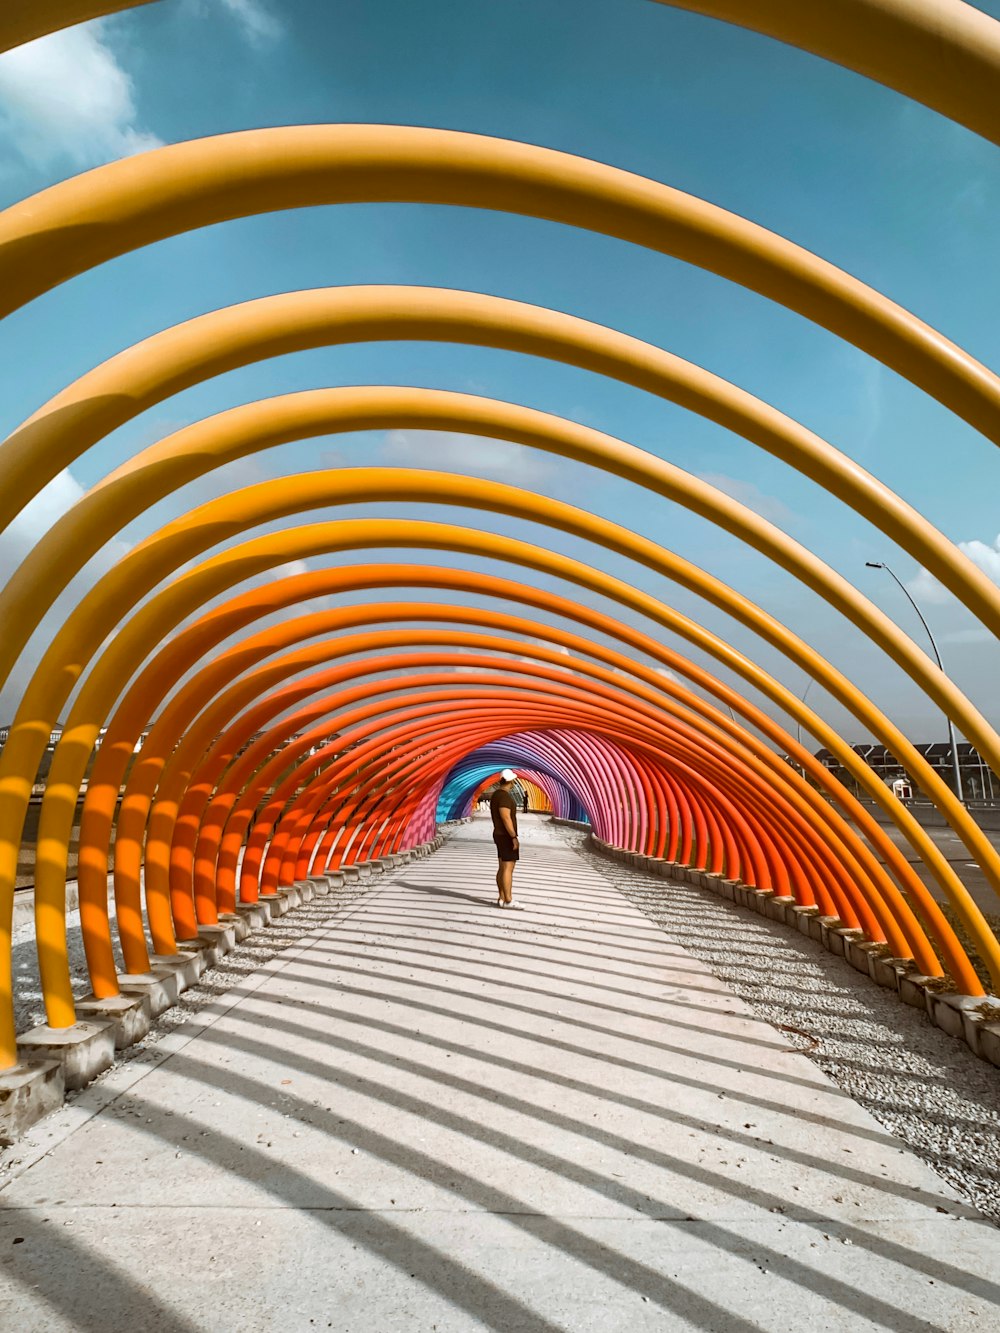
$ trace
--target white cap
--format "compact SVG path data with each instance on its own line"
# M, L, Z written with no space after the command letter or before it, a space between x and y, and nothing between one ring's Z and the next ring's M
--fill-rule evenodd
M503 781L508 782L515 780L517 775L511 768L506 768L502 770L501 775L500 775Z

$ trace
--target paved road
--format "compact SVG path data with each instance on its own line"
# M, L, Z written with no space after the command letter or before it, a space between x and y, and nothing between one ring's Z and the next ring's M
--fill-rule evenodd
M492 850L482 821L465 827L435 856L382 881L345 916L321 928L160 1045L156 1064L127 1064L33 1133L34 1155L0 1195L0 1327L32 1330L291 1331L328 1328L356 1333L495 1330L505 1333L795 1330L980 1330L997 1324L1000 1232L957 1201L941 1181L560 840L556 831L529 819L518 886L528 911L502 913L492 904Z
M972 857L965 845L950 828L925 827L925 831L943 852L981 910L994 915L1000 915L1000 899L977 862ZM921 878L939 901L946 901L945 896L937 883L919 860L916 853L895 826L887 825L885 830L917 870ZM1000 850L1000 833L994 830L983 829L985 835L995 849Z

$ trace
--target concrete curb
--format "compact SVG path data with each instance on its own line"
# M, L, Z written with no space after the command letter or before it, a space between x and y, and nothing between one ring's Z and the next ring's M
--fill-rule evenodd
M820 917L816 907L799 907L792 898L777 897L772 891L755 889L722 876L658 858L650 857L607 844L591 834L586 845L601 855L673 882L686 883L707 889L744 910L749 911L807 935L881 987L896 991L902 1003L925 1010L930 1021L939 1029L964 1042L976 1056L1000 1069L1000 998L962 995L940 990L940 979L920 975L911 959L886 957L884 947L866 939L863 931L842 927L837 918Z
M236 914L221 918L218 925L200 926L195 940L180 941L175 955L150 955L150 973L119 977L121 996L101 1001L90 995L78 1005L79 1020L73 1028L54 1030L43 1024L18 1036L20 1063L0 1073L0 1145L10 1145L40 1119L63 1106L65 1090L80 1090L113 1064L115 1050L123 1050L146 1035L152 1022L176 1002L180 994L197 983L202 974L256 932L269 928L272 921L318 896L334 895L346 883L369 882L418 857L432 854L446 839L440 830L433 839L416 847L279 887L275 894L262 896L256 903L238 904ZM469 821L459 820L440 827L444 829Z

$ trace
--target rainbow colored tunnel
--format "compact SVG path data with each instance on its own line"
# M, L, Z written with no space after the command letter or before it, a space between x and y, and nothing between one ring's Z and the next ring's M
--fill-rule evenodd
M671 604L675 587L722 611L824 689L896 756L1000 892L1000 857L960 801L896 725L850 680L769 611L659 542L576 506L500 482L404 468L335 466L232 489L152 531L87 590L41 652L0 755L0 1068L17 1062L10 957L11 915L25 814L51 731L62 722L40 810L34 908L48 1025L67 1029L76 1019L66 940L66 881L78 821L80 918L93 994L102 999L244 905L310 876L407 852L434 839L437 823L464 817L502 765L516 768L533 808L589 824L602 842L760 888L861 932L876 946L973 996L985 993L969 950L1000 988L1000 945L948 859L846 740L768 670ZM1000 380L958 347L858 279L761 227L654 180L545 148L445 130L369 125L307 125L221 135L140 154L58 184L0 214L0 313L5 315L112 258L181 233L264 212L381 200L501 210L593 230L708 269L799 312L894 369L993 440L1000 441ZM8 525L55 475L146 410L230 370L308 349L356 343L427 341L507 349L608 377L704 416L771 454L862 515L949 589L994 636L1000 631L1000 590L929 521L833 445L758 398L675 354L575 316L498 296L420 286L351 286L289 292L206 313L125 349L46 402L0 446L0 524ZM618 479L715 524L797 579L899 666L1000 772L1000 737L954 682L859 590L786 532L705 480L609 434L517 404L437 389L373 385L316 389L248 403L177 429L102 478L38 542L0 594L0 678L7 680L62 589L120 531L186 484L290 441L366 431L421 428L513 442ZM76 0L0 18L0 46L127 4ZM972 78L964 89L904 88L987 134L990 112ZM746 4L749 24L814 47L820 37L780 27L808 6ZM799 725L829 751L884 822L795 737ZM609 553L656 576L657 597L605 571ZM387 504L445 507L454 521L379 517ZM663 640L679 640L743 682L747 696ZM952 920L887 829L892 824L924 865ZM921 16L887 5L906 40L919 43ZM532 525L532 542L491 529L499 515ZM573 536L587 559L557 553L554 534ZM888 56L883 81L910 80Z

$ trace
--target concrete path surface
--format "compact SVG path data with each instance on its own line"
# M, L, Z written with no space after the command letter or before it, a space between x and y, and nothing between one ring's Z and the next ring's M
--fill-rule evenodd
M495 907L493 848L483 821L461 827L440 852L381 881L333 926L324 926L159 1045L157 1053L119 1068L34 1132L21 1168L0 1195L0 1328L26 1330L332 1330L532 1333L680 1329L741 1333L745 1330L984 1330L1000 1322L1000 1232L960 1204L945 1184L563 843L555 829L529 818L515 889L528 910L504 913Z

